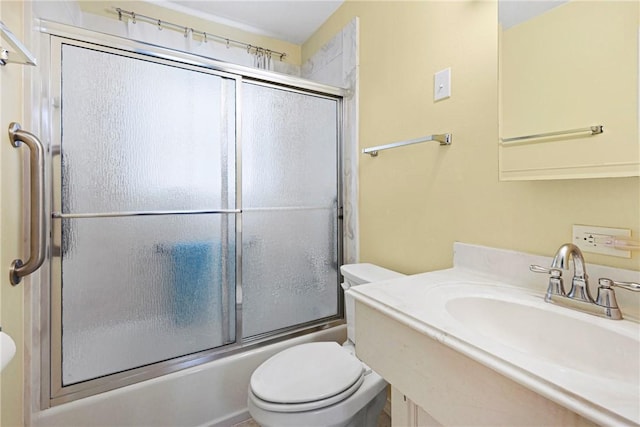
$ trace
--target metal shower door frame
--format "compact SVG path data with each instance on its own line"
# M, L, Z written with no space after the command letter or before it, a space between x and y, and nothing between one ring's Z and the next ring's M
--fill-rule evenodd
M338 292L338 315L242 340L242 125L242 87L244 81L310 95L329 98L337 102L337 229L337 247L338 265L342 257L342 184L343 98L347 95L345 90L297 78L222 62L192 54L109 35L41 20L39 26L45 40L43 48L49 55L50 62L47 64L44 87L49 99L44 99L42 111L42 129L49 134L47 152L47 172L50 177L46 204L50 207L49 212L60 212L60 206L54 206L53 190L61 188L60 134L62 118L59 107L61 90L60 79L49 78L53 75L61 76L61 49L63 44L69 44L183 68L235 80L236 114L235 165L236 193L235 220L236 331L236 338L234 343L113 374L104 377L62 387L62 378L61 241L61 227L53 224L56 220L53 216L50 223L51 233L48 250L51 261L48 268L43 269L40 297L40 334L42 338L40 364L40 405L42 409L160 376L271 343L343 323L344 304L341 292ZM336 285L339 289L339 270Z
M85 391L89 383L99 383L94 392L102 391L104 381L100 379L89 380L76 384L63 386L62 375L62 309L62 276L61 272L62 262L62 228L61 223L66 214L62 214L61 198L59 193L62 186L61 155L62 115L60 108L54 108L51 115L51 150L50 162L52 175L51 186L51 249L50 328L50 374L49 397L54 405L60 400L64 401ZM62 94L61 80L62 66L61 52L64 45L68 45L95 50L109 54L117 54L126 57L199 72L234 80L235 84L235 97L239 96L241 85L241 77L212 70L208 70L162 58L155 58L141 54L104 46L98 46L87 42L56 37L51 37L51 75L56 77L50 80L50 88L53 99L61 100ZM114 388L137 381L135 377L157 376L176 370L171 368L166 372L162 369L142 369L149 372L134 372L142 368L134 368L126 371L109 375L108 388ZM235 240L241 242L241 215L241 186L236 184L236 208L228 211L210 211L208 212L235 216L236 229ZM195 211L165 212L156 211L152 212L126 212L124 216L204 213ZM180 357L180 368L191 366L197 358L195 354ZM236 245L236 266L241 258L241 246ZM236 183L240 180L237 161L236 162ZM115 213L107 213L100 216L121 216ZM235 126L239 126L239 116L236 115ZM235 137L236 151L239 145L239 139ZM217 348L225 348L235 346L231 344ZM234 342L238 343L237 329Z

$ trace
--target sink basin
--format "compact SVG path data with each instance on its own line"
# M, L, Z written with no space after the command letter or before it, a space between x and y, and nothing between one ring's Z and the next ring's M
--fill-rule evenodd
M567 309L555 307L537 300L527 303L526 298L521 302L515 299L496 299L496 294L489 297L475 296L467 297L459 296L451 299L445 303L445 309L453 318L470 330L487 338L518 351L566 368L580 371L590 375L600 376L604 375L608 378L637 385L640 377L640 334L638 329L626 329L616 330L620 326L617 321L599 318L588 315L577 316Z

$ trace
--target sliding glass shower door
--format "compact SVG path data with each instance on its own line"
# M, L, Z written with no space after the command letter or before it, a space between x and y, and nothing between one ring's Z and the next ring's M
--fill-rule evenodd
M51 36L50 117L51 211L50 280L44 293L43 330L50 330L50 348L45 349L50 374L43 384L44 399L54 405L140 381L267 343L270 339L340 321L342 312L340 287L341 227L340 163L341 95L297 86L302 81L268 81L270 73L258 73L190 55L163 50L129 41L122 46L113 38L102 36L115 44Z
M338 106L335 98L316 96L262 85L244 83L242 94L243 116L243 266L243 337L250 337L338 314L338 199Z
M54 199L53 230L60 242L61 336L62 386L66 386L180 356L218 347L235 341L235 225L236 221L235 156L235 105L236 79L143 57L64 43L61 48L61 122L60 163L61 192Z

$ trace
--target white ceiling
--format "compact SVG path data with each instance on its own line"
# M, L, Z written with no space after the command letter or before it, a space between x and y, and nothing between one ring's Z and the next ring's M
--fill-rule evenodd
M155 2L178 11L196 15L209 20L251 32L298 44L304 43L327 19L345 0L218 0L214 1L194 0L156 0Z
M534 17L542 14L553 8L562 5L569 0L499 0L498 6L499 20L502 23L503 31L509 28Z
M208 20L255 33L298 44L304 43L335 11L345 0L189 0L150 0L163 6L185 13L199 16ZM569 1L567 0L499 0L499 19L505 29L518 24Z

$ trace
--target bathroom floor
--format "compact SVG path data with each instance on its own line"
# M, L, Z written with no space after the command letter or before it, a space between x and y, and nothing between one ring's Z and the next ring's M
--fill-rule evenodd
M391 427L391 420L389 415L384 412L380 415L378 422L377 427ZM249 420L243 422L236 425L232 427L259 427L259 423L258 425L253 419L249 419Z

